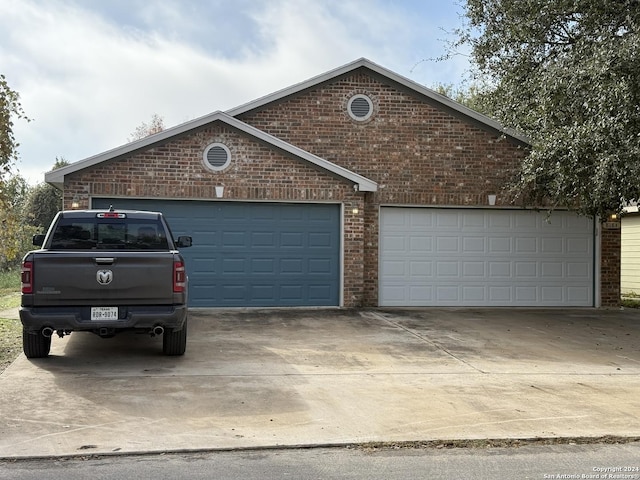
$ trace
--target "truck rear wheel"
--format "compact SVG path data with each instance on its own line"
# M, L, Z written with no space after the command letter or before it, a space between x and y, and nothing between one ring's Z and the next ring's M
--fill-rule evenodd
M30 332L23 327L23 350L27 358L44 358L49 355L51 343L51 337L46 337L38 332Z
M163 352L165 355L176 356L182 355L186 352L187 330L187 320L185 320L182 330L176 331L165 330L163 334Z

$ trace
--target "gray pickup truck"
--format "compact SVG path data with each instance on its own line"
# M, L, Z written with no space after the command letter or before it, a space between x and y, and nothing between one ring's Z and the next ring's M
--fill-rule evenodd
M117 211L112 208L108 210L80 210L58 212L46 235L34 235L33 244L42 248L26 253L22 263L22 293L20 315L23 326L23 349L27 358L40 358L49 356L52 335L56 333L60 338L74 331L88 331L108 339L121 331L133 331L163 336L163 353L167 355L183 355L186 349L187 329L187 302L188 282L184 260L177 249L191 246L191 237L182 236L174 240L168 225L160 212Z

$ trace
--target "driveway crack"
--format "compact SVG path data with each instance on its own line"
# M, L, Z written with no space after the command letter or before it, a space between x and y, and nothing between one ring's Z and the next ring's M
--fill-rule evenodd
M450 351L446 348L430 339L422 334L384 316L376 312L366 312L375 318L404 331L423 342L444 353L459 362L480 373L486 374L487 372L478 368L474 365Z

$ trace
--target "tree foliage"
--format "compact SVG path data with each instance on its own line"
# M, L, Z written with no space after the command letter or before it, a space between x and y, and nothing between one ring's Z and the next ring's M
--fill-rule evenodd
M129 143L149 136L160 132L165 129L163 117L159 116L160 115L154 113L151 118L150 123L142 122L130 136L128 139Z
M29 190L29 186L26 180L19 175L14 175L4 181L4 190L6 193L6 200L0 210L0 270L17 266L23 254L31 248L31 239L36 229L26 224L22 215L24 202Z
M30 186L24 178L18 174L12 174L4 181L6 196L4 207L0 209L0 270L17 267L25 253L33 248L32 237L35 233L46 231L53 218L62 206L62 192L52 186L45 183L41 183L35 186ZM53 170L69 164L62 158L57 158Z
M485 85L475 83L465 87L457 87L452 84L438 84L433 89L440 94L446 96L459 103L475 111L491 117L493 115L492 108L491 96L493 92L491 88Z
M590 0L467 0L465 15L468 21L458 32L457 46L466 44L472 48L472 60L479 76L492 83L491 113L506 126L517 130L530 137L532 147L512 185L514 194L527 204L570 207L590 216L620 211L627 201L640 199L640 0L609 0L601 2Z
M51 185L45 183L42 183L30 188L25 198L23 209L23 215L26 223L41 230L46 230L57 213L62 207L63 200L61 191ZM60 168L69 164L64 158L57 158L52 170Z
M19 94L10 88L4 76L0 74L0 204L6 208L5 202L9 194L9 186L6 182L11 169L18 157L17 150L19 144L16 140L13 131L13 117L29 121L24 112L19 101Z

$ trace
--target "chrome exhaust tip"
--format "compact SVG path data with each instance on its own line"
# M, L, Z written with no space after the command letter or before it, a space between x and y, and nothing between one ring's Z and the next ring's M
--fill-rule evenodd
M159 326L155 326L152 330L152 336L159 336L163 334L164 333L164 329L163 327L158 325Z

